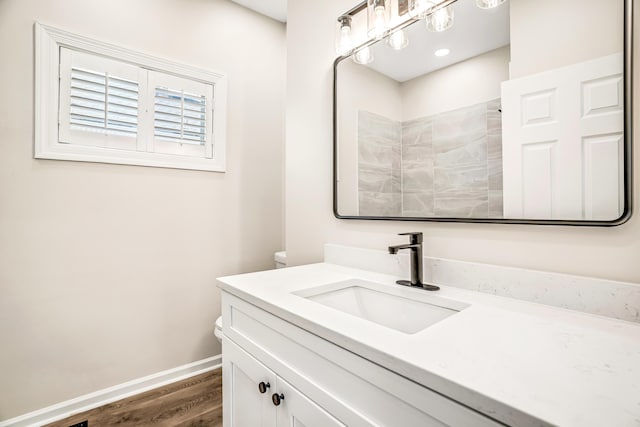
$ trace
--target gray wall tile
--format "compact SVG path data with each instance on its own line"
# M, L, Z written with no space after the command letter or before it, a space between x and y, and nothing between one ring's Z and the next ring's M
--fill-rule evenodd
M503 205L503 190L489 190L489 218L503 218L504 214Z
M402 145L402 163L403 167L412 166L430 165L433 166L433 149L431 144L426 145Z
M379 216L446 217L502 217L502 118L500 110L501 99L491 101L436 115L399 123L378 115L366 112L359 112L358 136L359 178L359 202L361 215Z
M432 121L430 117L419 119L406 123L406 122L402 124L402 146L415 145L430 145L432 141Z
M365 216L401 216L401 202L399 194L373 192L359 191L359 201L360 215Z
M454 192L477 191L488 191L488 176L486 163L476 163L464 165L455 165L444 167L434 167L434 187L436 195Z
M435 158L435 166L444 167L448 165L456 166L455 165L471 163L486 163L487 159L488 144L486 132L477 132L461 135L457 137L445 139L435 139L433 143L433 147Z
M487 107L485 103L472 106L436 115L433 119L433 139L447 139L470 133L482 132L486 133L487 129Z
M391 169L372 166L361 166L359 170L358 179L358 191L372 192L387 193L391 193L398 190L399 186L399 179L394 187L394 177Z
M401 216L401 147L402 127L400 123L376 114L360 110L358 117L358 199L360 215L369 216Z
M431 217L435 215L434 206L434 196L432 191L419 193L411 193L403 192L403 198L402 215L408 217Z
M502 135L488 135L487 139L488 141L488 160L502 160Z
M490 191L503 190L503 173L502 160L488 160L488 188Z
M402 192L419 192L423 193L428 192L433 192L434 176L434 169L431 162L426 162L424 165L408 166L403 169L402 178Z
M436 217L484 218L488 218L488 191L484 190L476 191L452 192L441 195L437 193L434 200L435 212Z

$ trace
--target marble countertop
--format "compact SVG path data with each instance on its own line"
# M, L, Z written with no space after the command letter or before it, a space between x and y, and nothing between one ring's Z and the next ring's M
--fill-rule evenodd
M395 295L423 295L426 291L394 285L397 277L325 263L218 278L221 288L294 324L401 375L453 399L508 425L517 426L640 426L640 324L445 286L435 293L439 297L469 304L468 308L415 334L406 334L359 318L303 298L292 292L351 279L360 279L388 285Z

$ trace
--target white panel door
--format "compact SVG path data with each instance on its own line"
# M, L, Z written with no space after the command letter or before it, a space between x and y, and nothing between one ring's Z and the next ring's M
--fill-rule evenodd
M612 220L620 217L623 207L623 149L624 133L623 58L621 53L502 83L504 211L505 218L548 219L569 219Z
M274 373L228 339L224 339L223 344L223 427L274 427L276 420L276 409L271 400L271 395L275 392L276 378ZM264 393L259 388L260 382L265 384Z
M277 410L277 427L345 427L345 425L336 419L314 403L285 381L279 377L278 382L277 392L284 396Z

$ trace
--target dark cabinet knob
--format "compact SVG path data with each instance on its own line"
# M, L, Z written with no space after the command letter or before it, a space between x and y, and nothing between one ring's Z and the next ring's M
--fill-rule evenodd
M272 396L272 401L275 406L279 406L284 398L286 397L282 394L280 394L274 393Z
M260 382L258 386L260 393L262 394L266 393L267 389L270 388L270 383Z

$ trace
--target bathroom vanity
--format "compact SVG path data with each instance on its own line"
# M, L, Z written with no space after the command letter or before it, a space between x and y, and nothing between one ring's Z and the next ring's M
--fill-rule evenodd
M221 278L223 324L224 426L500 426L640 426L640 324L445 286L435 293L395 285L395 276L326 263Z

